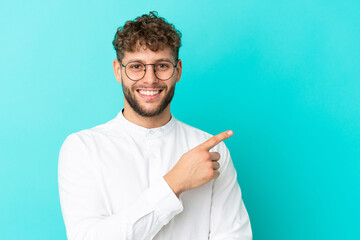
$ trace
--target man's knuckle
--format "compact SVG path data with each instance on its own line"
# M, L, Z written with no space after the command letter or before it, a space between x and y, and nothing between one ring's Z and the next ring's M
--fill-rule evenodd
M211 154L209 152L205 151L203 151L202 154L202 159L206 161L210 159L211 158Z

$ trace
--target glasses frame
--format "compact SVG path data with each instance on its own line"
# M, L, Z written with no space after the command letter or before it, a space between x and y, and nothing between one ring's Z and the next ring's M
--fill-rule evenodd
M172 64L174 68L173 67L173 71L170 77L166 79L162 79L157 76L155 66L158 63L150 64L145 64L141 62L137 61L132 61L128 62L125 66L119 59L118 62L119 62L121 66L125 68L125 73L128 78L133 81L139 81L145 77L147 69L146 65L153 65L153 71L156 78L162 81L166 81L170 79L174 74L176 68L178 64L178 59L177 59L175 64L170 61L166 60L162 60L161 62L168 62ZM135 62L137 62L143 65L144 65L144 76L137 80L135 80L129 77L126 70L127 65Z

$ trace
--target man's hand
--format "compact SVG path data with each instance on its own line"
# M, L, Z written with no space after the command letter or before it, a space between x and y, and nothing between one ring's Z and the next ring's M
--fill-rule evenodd
M224 140L228 138L234 134L231 130L230 131L226 131L212 137L203 143L182 155L182 156L172 170L165 175L164 178L177 196L178 197L182 192L199 187L205 184L213 179L218 177L220 173L219 172L220 164L217 162L220 158L220 154L217 152L209 152L211 149Z

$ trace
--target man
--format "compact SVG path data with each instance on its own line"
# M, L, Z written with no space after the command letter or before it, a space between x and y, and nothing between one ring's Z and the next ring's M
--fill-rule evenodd
M117 59L112 62L116 79L122 86L124 94L124 108L114 119L102 125L75 133L67 137L60 151L58 169L60 200L68 238L72 240L166 239L252 239L252 235L249 218L241 196L241 191L237 182L236 173L228 150L222 141L232 135L232 131L227 131L213 137L209 134L178 121L170 112L170 103L173 97L176 83L181 79L182 63L178 56L181 34L170 24L152 12L127 23L117 30L113 43L117 53Z

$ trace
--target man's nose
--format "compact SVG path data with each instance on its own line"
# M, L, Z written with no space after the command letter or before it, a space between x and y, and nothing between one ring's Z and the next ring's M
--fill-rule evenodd
M155 82L157 82L160 80L156 77L155 72L154 65L146 65L146 69L144 78L143 79L144 82L149 82L147 83L151 84Z

